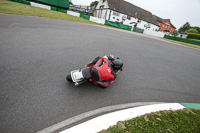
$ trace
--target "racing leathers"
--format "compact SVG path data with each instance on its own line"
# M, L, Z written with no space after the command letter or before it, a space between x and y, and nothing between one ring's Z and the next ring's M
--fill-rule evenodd
M90 67L91 69L92 79L89 80L95 84L97 84L104 88L108 86L110 81L110 84L111 82L112 84L117 77L117 73L114 70L111 64L111 60L113 60L109 57L111 56L104 56L103 58L99 57L96 58L91 62L86 65L86 67Z

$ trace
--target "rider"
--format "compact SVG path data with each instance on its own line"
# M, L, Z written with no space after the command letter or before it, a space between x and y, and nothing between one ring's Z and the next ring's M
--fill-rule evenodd
M122 71L123 62L118 58L114 58L114 56L112 55L108 56L103 56L103 58L99 57L97 57L92 61L85 66L87 67L91 67L91 71L92 77L90 80L92 82L99 85L103 88L106 88L108 86L108 82L113 83L114 81L117 77L117 72L121 70Z

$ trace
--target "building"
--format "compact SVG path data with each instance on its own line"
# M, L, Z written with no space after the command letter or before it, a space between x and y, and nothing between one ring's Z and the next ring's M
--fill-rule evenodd
M160 26L159 31L164 32L170 34L172 34L176 29L176 27L171 23L170 19L163 19L159 17L154 15L154 17L157 22Z
M126 25L133 26L143 29L151 30L152 31L156 31L159 29L159 25L154 18L151 12L145 10L130 3L123 0L99 0L99 2L97 6L96 7L97 15L96 17L111 21L116 22L118 22Z
M178 36L178 37L185 38L187 37L188 33L186 32L180 32Z

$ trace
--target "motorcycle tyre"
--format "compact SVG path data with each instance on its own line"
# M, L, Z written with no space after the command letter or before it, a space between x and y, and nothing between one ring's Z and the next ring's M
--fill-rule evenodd
M70 82L73 82L71 76L72 75L67 75L66 80Z

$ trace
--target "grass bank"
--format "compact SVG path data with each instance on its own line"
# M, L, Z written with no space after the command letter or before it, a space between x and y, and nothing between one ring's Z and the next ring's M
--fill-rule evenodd
M21 15L32 16L43 17L57 19L72 21L76 22L85 23L91 24L100 25L100 24L95 23L88 20L82 18L69 15L65 13L55 11L51 10L44 9L30 6L28 5L18 3L6 0L0 0L0 13L11 14Z
M144 115L130 120L118 122L117 125L115 125L105 130L100 131L99 133L162 133L160 132L167 133L200 133L200 110L198 109L192 109L186 108L182 110L172 111L173 110L167 111L161 111Z
M172 42L180 44L191 47L200 49L200 46L198 45L186 43L178 41L176 41L164 38L161 38L161 39Z

